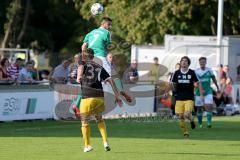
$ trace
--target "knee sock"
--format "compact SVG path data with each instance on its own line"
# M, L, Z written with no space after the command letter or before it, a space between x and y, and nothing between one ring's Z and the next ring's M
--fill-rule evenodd
M203 112L197 112L198 124L201 125L202 125L202 122Z
M211 125L212 121L212 112L207 112L206 117L207 115L207 124L210 125Z
M182 129L183 133L184 134L188 134L188 130L185 120L180 120L180 128Z
M82 131L83 138L85 147L90 146L90 128L89 124L83 124L81 129Z
M98 123L98 127L102 137L103 141L103 143L107 143L107 135L106 126L104 121L102 121Z

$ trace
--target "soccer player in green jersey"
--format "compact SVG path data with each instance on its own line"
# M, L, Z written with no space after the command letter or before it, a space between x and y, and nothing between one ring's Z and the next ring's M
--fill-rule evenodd
M97 29L95 29L86 35L83 41L84 42L82 46L82 51L87 50L87 48L91 48L94 52L94 61L103 67L110 75L111 76L117 76L112 74L113 72L111 68L112 68L110 64L107 60L106 57L108 53L107 47L111 42L111 34L109 30L110 30L112 24L112 20L108 17L103 17L102 20L100 27ZM129 102L133 101L132 100L130 96L125 92L123 88L122 81L118 78L114 79L114 80L121 95Z
M111 27L112 21L109 17L103 17L101 24L101 26L97 29L95 29L86 35L83 42L84 42L82 46L82 50L86 50L87 48L91 48L94 52L94 56L96 56L99 58L106 58L107 53L108 55L107 46L110 44L111 40L111 36L110 31L109 31Z
M212 118L213 102L213 98L211 84L211 80L212 80L218 91L219 89L216 78L215 77L213 73L212 69L206 67L207 60L206 57L200 57L199 60L200 68L196 70L195 71L199 79L203 89L203 93L204 99L201 99L200 97L200 93L199 89L196 89L195 104L195 105L197 108L197 114L199 127L202 128L202 123L203 111L203 107L207 113L206 115L207 117L207 127L210 128L212 127Z

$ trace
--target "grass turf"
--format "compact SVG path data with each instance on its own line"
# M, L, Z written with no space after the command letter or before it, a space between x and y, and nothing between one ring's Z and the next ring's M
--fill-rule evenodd
M79 122L47 121L19 122L0 123L0 160L87 160L153 160L157 159L166 160L193 160L203 160L214 159L219 160L223 159L240 160L240 116L234 117L214 117L214 125L212 129L207 128L192 130L189 139L184 139L181 133L177 122L120 122L117 120L109 120L106 122L112 151L106 152L103 150L101 138L95 123L91 123L91 143L95 149L91 152L87 153L83 153L83 144L80 132L80 126Z

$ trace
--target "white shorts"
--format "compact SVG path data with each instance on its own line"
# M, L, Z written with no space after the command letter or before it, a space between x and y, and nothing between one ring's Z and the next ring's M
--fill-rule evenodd
M107 61L106 57L97 56L94 58L94 62L95 62L100 65L108 72L110 76L114 75L114 73L112 72L114 72L112 68L110 63Z
M203 106L205 104L213 104L213 95L211 94L207 94L209 95L204 96L204 101L202 100L200 96L195 96L195 106Z

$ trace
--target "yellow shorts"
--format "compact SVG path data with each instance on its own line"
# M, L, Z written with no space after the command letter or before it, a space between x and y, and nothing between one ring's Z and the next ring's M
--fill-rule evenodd
M104 98L100 98L102 97L98 98L86 98L81 100L80 107L80 114L85 116L89 116L99 114L103 112L105 110L104 105Z
M177 100L176 103L175 108L175 112L176 114L180 114L186 112L192 112L194 108L194 101L192 100Z

